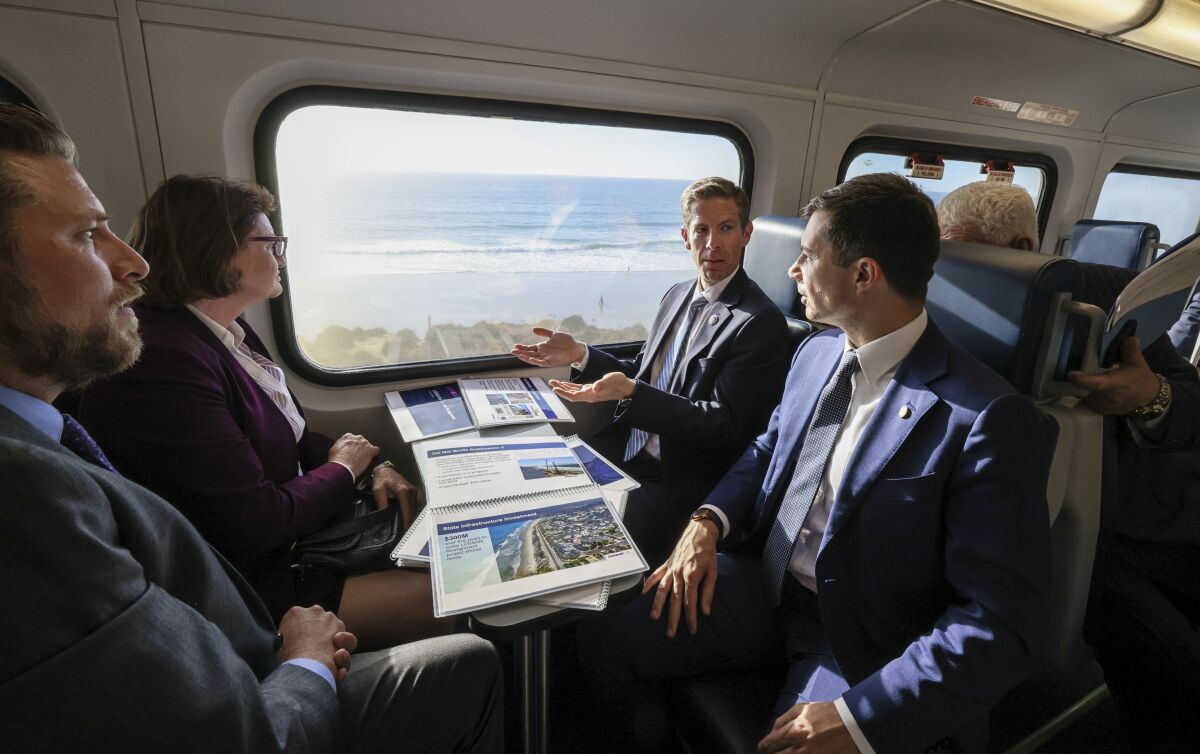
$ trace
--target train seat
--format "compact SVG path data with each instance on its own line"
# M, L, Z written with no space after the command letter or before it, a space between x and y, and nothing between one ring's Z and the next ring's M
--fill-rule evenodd
M1156 251L1160 250L1158 226L1150 223L1085 219L1076 223L1070 237L1067 256L1078 261L1102 264L1133 270L1144 270L1155 258Z
M801 218L778 215L765 215L753 220L754 230L744 256L743 265L747 273L782 311L787 321L793 346L797 346L812 330L812 326L804 318L795 283L787 276L787 270L801 253L801 236L807 221Z
M1009 249L944 240L926 303L929 314L945 334L1002 375L1058 423L1059 433L1047 494L1053 541L1052 614L1045 659L1052 667L1077 666L1088 659L1081 632L1099 519L1101 443L1101 417L1075 400L1072 387L1061 379L1065 364L1059 353L1070 348L1068 312L1082 313L1078 300L1082 284L1081 266L1064 258L1033 254L1012 254ZM760 671L714 674L683 682L669 695L681 737L691 751L753 751L762 732L763 717L779 687L775 668Z

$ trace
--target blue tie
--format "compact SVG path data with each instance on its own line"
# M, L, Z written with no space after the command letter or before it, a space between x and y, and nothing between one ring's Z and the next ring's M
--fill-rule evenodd
M97 444L78 421L68 414L63 414L64 423L61 439L61 444L84 460L111 471L117 471Z
M654 385L657 389L668 392L674 376L674 366L686 347L696 314L709 303L703 296L697 296L690 304L682 324L676 332L670 348L667 352ZM638 454L648 442L649 434L642 430L635 428L630 432L623 460L628 461Z
M800 449L793 473L767 539L763 555L763 573L769 593L777 604L784 578L797 538L821 484L837 436L848 410L852 394L851 378L859 368L857 353L848 350L844 355L835 376L823 389L820 395L810 424Z

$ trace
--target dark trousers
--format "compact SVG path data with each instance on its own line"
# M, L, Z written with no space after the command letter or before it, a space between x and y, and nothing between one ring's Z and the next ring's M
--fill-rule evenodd
M641 483L641 487L629 493L623 522L652 570L666 560L689 521L690 515L699 505L700 501L682 505L668 501L664 488L661 463L644 451L621 465L625 472Z
M724 670L757 668L765 664L787 664L786 678L773 710L762 709L762 729L764 736L775 717L801 701L834 701L848 687L830 652L818 617L816 596L788 577L780 607L774 608L766 595L757 553L718 554L718 580L710 616L698 615L698 631L690 636L682 619L676 638L665 636L665 619L654 623L648 616L654 592L579 624L578 645L582 673L613 720L625 723L630 742L642 750L661 750L670 733L660 695L663 682Z
M1094 648L1134 751L1195 751L1200 745L1200 612L1200 546L1157 544L1117 537L1102 540L1097 550L1084 634Z

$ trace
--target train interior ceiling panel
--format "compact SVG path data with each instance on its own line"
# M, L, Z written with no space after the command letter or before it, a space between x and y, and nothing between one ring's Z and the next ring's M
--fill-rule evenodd
M762 0L741 5L713 0L455 0L397 3L368 0L0 0L0 100L28 102L64 129L78 144L81 171L122 234L162 180L181 173L262 182L278 196L274 230L289 237L284 296L248 310L246 319L276 355L311 427L335 435L352 425L411 475L415 465L382 399L385 391L491 374L566 377L568 369L537 370L508 355L507 346L534 325L571 328L622 356L636 353L666 283L693 274L679 236L678 188L710 171L744 183L754 218L794 218L811 198L858 171L911 169L924 163L980 181L988 170L1022 170L1037 204L1042 254L1066 255L1076 222L1089 219L1159 222L1166 247L1197 231L1200 213L1200 52L1154 36L1156 12L1200 23L1189 2L1093 3L944 0ZM1083 676L1042 678L1052 708L1000 720L1012 727L997 738L1015 751L1042 747L1098 702L1095 666ZM1111 185L1123 178L1162 177L1187 188L1169 219L1138 216L1144 204L1120 206ZM578 404L575 429L586 436L608 422L608 408ZM485 198L501 176L526 205ZM786 277L788 260L755 275ZM630 302L628 281L637 281L646 301ZM1074 719L1051 719L1078 702ZM1122 21L1115 5L1134 7Z

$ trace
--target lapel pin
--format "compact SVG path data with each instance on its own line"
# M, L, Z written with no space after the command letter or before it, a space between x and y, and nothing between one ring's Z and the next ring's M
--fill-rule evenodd
M899 409L898 414L900 419L908 419L912 415L912 411L908 405L904 405Z
M714 314L709 317L708 322L709 326L715 326L718 321L718 316Z

